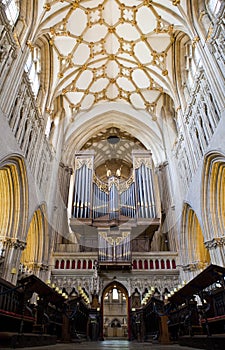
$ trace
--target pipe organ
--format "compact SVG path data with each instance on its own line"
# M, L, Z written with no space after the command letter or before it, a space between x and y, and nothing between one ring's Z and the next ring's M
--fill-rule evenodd
M100 181L96 176L94 176L93 187L93 207L92 205L93 210L92 215L93 213L93 218L94 220L108 215L108 207L109 199L108 186Z
M133 174L126 180L122 180L116 176L108 176L108 183L102 181L94 174L94 155L84 153L76 155L75 162L75 174L74 197L73 209L72 213L74 218L81 219L90 219L94 221L104 217L107 221L116 220L122 220L125 218L141 218L150 219L156 218L156 210L155 187L153 173L153 165L150 151L141 152L133 151Z
M111 177L110 177L108 182L109 194L109 220L118 220L119 218L119 179L113 176Z
M94 154L90 152L85 151L76 155L75 160L75 181L74 185L73 218L71 221L82 237L82 221L95 229L97 247L99 254L99 263L105 266L109 263L124 266L131 262L131 250L130 243L134 228L140 225L140 232L142 232L141 225L154 225L158 222L156 206L156 189L155 178L151 153L143 150L139 151L135 150L132 154L133 158L132 173L128 179L121 178L119 171L111 175L111 171L107 170L107 181L104 181L97 177L94 171ZM84 239L87 239L85 232Z
M155 218L156 216L155 188L154 188L152 168L153 168L153 164L151 156L148 154L140 154L142 155L136 153L133 157L133 162L135 174L136 195L137 199L136 205L137 211L137 216L140 218Z
M92 214L91 204L92 200L92 188L93 166L94 156L82 155L78 154L75 159L75 177L74 194L73 217L83 219L90 218Z
M123 262L127 262L131 261L131 257L130 236L130 230L119 229L115 233L114 230L106 229L99 229L98 231L99 257L99 263L107 262L118 263Z

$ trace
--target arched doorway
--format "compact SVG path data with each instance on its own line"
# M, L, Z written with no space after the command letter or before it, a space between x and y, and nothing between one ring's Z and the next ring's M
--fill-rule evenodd
M128 339L129 337L130 326L129 313L129 299L127 290L121 283L114 281L107 286L104 290L102 294L101 310L102 312L102 334L104 339Z

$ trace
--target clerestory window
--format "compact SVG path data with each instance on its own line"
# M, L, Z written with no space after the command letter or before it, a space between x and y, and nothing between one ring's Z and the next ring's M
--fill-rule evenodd
M213 17L216 17L220 9L222 2L222 0L208 0L207 2L207 6L209 11Z
M11 25L14 25L16 22L19 16L19 10L18 1L14 0L2 0L2 2L5 6L5 12L8 19Z
M35 96L36 97L38 93L40 85L40 74L41 70L40 59L41 58L40 49L37 47L33 47L30 51L25 67L25 71L26 71L30 80L31 85L33 92Z

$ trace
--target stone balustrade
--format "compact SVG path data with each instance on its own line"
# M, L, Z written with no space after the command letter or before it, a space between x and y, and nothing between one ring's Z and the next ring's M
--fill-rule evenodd
M132 269L137 271L140 270L172 270L176 269L176 258L178 256L174 253L168 255L168 252L164 253L160 252L160 253L156 255L152 255L152 253L146 253L140 257L140 253L133 254L132 263ZM53 270L93 270L95 265L97 262L97 254L93 254L90 257L90 253L77 253L70 256L64 257L55 255Z

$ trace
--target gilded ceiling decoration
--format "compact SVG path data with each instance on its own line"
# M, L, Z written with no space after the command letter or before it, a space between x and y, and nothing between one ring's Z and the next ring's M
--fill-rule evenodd
M140 141L127 132L114 127L100 131L86 142L82 149L83 150L87 150L89 149L95 151L95 168L99 177L106 177L106 173L109 168L113 173L118 169L122 170L122 175L127 179L130 175L130 170L132 166L132 150L136 149L143 150L144 148ZM115 137L119 138L117 143L111 143L109 138Z
M180 19L177 7L180 1L124 0L92 0L86 1L58 0L46 1L44 8L45 12L41 26L43 32L48 32L53 52L57 62L57 77L54 81L55 96L62 93L73 115L79 112L91 109L94 105L105 102L123 102L130 104L133 108L145 110L154 115L157 102L164 91L168 89L170 80L169 73L171 47L174 40L174 24L179 24Z

